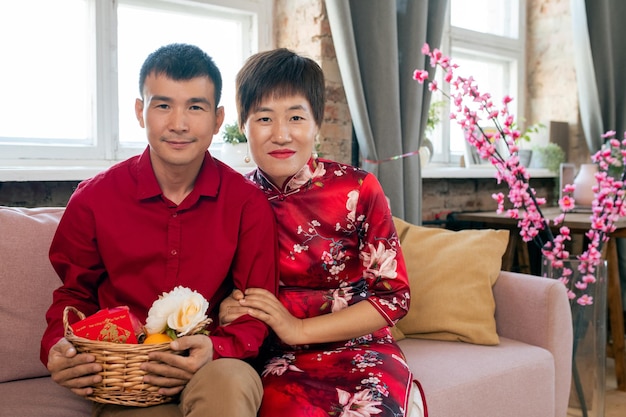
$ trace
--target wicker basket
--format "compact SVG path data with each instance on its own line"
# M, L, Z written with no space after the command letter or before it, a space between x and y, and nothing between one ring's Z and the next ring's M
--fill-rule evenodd
M162 395L157 392L159 387L142 382L146 372L140 369L141 364L148 361L148 353L157 351L173 352L169 347L169 342L154 344L124 344L100 341L95 341L75 336L69 323L69 313L73 312L82 319L86 318L84 314L72 306L67 306L64 310L63 320L66 339L72 343L79 353L90 353L96 357L96 362L102 365L103 369L99 374L103 377L101 382L93 386L93 393L87 398L96 402L120 405L144 407L166 403L172 401L172 397Z

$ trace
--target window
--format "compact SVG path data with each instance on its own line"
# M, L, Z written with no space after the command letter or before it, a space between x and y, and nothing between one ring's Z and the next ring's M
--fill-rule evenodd
M0 167L16 160L79 161L83 163L121 160L141 152L146 146L145 134L139 127L134 115L134 102L138 95L138 75L141 64L149 53L166 43L179 42L196 44L213 57L223 76L222 103L226 112L226 123L236 119L234 78L245 59L253 53L270 47L272 0L86 0L16 0L0 2L0 52L4 62L0 86Z
M474 0L470 2L463 0L450 0L448 17L442 44L444 54L449 55L460 67L458 73L473 76L482 92L489 92L499 103L506 94L512 96L515 100L509 107L520 125L524 118L525 52L525 0ZM449 123L441 123L432 136L434 150L433 161L457 165L466 151L463 133L454 120ZM448 120L449 106L447 101L443 107L441 120ZM442 101L442 96L435 94L430 102ZM448 86L440 82L444 89Z

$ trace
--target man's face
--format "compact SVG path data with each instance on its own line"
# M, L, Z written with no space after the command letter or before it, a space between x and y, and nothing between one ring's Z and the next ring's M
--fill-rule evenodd
M214 83L207 77L199 77L188 80L175 81L161 74L157 75L153 73L146 77L143 90L143 100L137 99L135 107L136 116L141 126L146 129L147 137L151 150L153 164L161 167L178 169L190 165L199 168L205 153L212 141L213 136L218 133L224 118L223 106L216 109L214 95Z

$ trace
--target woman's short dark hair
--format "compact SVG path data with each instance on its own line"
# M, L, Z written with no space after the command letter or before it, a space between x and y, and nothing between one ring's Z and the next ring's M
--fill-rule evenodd
M322 124L324 114L325 96L325 85L323 71L317 63L309 58L301 56L285 48L256 53L248 59L237 75L236 82L236 96L239 126L243 127L251 109L269 97L282 97L300 94L307 99L312 109L314 119L318 127Z
M176 43L163 46L151 53L146 59L141 67L139 81L139 91L142 98L145 80L150 74L163 75L173 80L179 81L184 80L188 80L199 77L208 77L214 83L215 97L215 106L217 107L221 99L222 85L222 78L219 70L211 57L198 47L193 45Z

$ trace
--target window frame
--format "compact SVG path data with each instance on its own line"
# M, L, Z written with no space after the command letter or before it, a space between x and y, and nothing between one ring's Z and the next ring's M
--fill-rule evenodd
M117 5L120 3L151 7L202 8L220 13L244 13L250 16L251 27L247 35L251 51L271 49L273 43L272 32L273 0L87 0L89 4L89 18L96 29L91 33L94 50L90 58L93 62L91 66L94 76L92 116L94 121L92 135L94 143L75 143L69 144L65 141L25 139L0 143L0 180L48 180L83 179L96 172L143 151L145 144L125 145L119 142L118 111L117 59L116 55L117 35ZM62 167L66 167L69 171L61 174Z
M482 56L512 62L509 75L512 85L512 94L514 101L510 106L520 128L524 127L526 84L526 0L518 0L518 38L514 38L478 32L458 27L452 26L450 14L451 2L448 7L441 46L442 52L454 60L454 50L459 50L475 56ZM452 154L450 147L450 123L441 122L438 128L439 133L435 139L441 141L441 153L435 152L432 158L432 163L458 166L464 153ZM441 115L441 121L449 120L450 108L449 102L445 101ZM446 83L438 82L444 92L449 94L449 87ZM437 76L441 76L439 70Z

